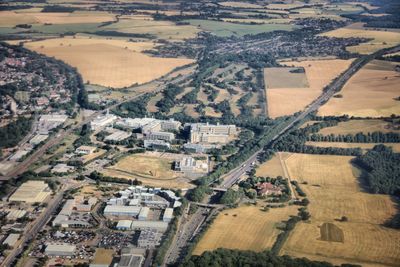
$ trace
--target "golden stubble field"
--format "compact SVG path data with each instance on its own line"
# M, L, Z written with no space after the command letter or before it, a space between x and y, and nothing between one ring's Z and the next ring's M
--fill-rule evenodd
M346 115L360 117L373 117L390 116L393 114L400 114L400 101L393 99L399 96L400 74L394 70L397 63L384 61L374 60L360 70L348 81L340 92L343 98L332 98L318 110L318 115L325 116L335 116Z
M365 28L362 23L353 23L351 25L328 32L321 34L323 36L344 38L348 38L355 37L373 39L373 40L354 46L347 47L347 51L351 52L363 54L370 54L384 48L391 47L396 45L400 43L400 32L396 32L396 30L386 29L377 30L370 28Z
M145 83L160 77L173 70L174 68L191 63L194 60L178 58L162 58L152 57L142 53L143 50L150 49L155 45L150 42L129 42L123 39L110 40L105 38L92 38L85 36L79 36L75 38L70 37L53 39L35 42L25 43L26 47L37 52L60 59L77 68L82 75L85 82L109 87L118 88L126 87L136 83L140 84Z
M311 202L308 208L312 216L309 222L300 222L291 233L280 254L286 254L297 257L305 257L315 260L327 261L337 264L348 262L361 264L365 266L395 266L400 260L400 231L384 227L381 225L397 213L396 204L386 195L371 194L363 192L356 177L360 172L349 163L352 157L346 156L292 154L285 162L292 180L296 180L300 183L308 182L300 185ZM343 232L345 242L330 242L320 240L320 227L325 223L332 223ZM347 222L336 221L343 216L349 217Z
M287 206L283 208L279 208L271 209L267 212L261 211L262 206L241 206L241 207L224 211L220 213L195 248L193 254L199 255L206 251L210 251L219 248L237 249L244 250L262 251L266 249L270 249L273 245L278 235L281 231L276 227L283 221L288 220L290 215L297 215L297 206Z
M307 141L306 144L307 145L319 147L328 147L349 148L360 148L364 150L365 151L369 149L372 149L374 146L380 144L378 143L356 143L336 142L319 142ZM400 143L383 143L384 145L392 148L394 152L400 153Z
M0 11L0 27L12 27L18 24L67 24L82 23L99 23L111 21L115 21L115 15L107 12L91 11L86 11L64 12L40 12L40 10L34 9L21 9L23 10L9 11Z
M266 93L268 105L268 113L269 117L274 118L281 116L292 114L303 109L322 93L323 87L330 83L332 80L348 68L353 59L347 60L332 59L334 60L314 60L297 62L293 61L287 62L280 62L288 66L304 67L307 78L309 87L288 88L267 88Z
M400 129L393 129L390 123L384 121L379 119L363 119L361 120L350 120L338 123L338 125L332 127L328 127L321 129L318 133L325 135L333 134L337 135L342 134L346 135L347 134L356 134L360 132L367 133L371 133L377 131L386 133L391 132L400 132Z

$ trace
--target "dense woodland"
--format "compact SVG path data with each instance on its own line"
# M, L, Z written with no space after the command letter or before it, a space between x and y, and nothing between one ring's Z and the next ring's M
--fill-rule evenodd
M361 167L367 172L365 176L367 180L369 187L373 193L391 194L392 195L400 196L400 153L394 153L391 148L387 147L383 145L376 145L373 149L369 150L366 154L358 156L354 162Z
M4 127L0 127L0 149L3 148L13 147L17 145L23 138L24 136L28 134L31 129L32 124L32 120L31 118L19 117L17 120L12 122L8 124Z
M231 267L245 267L249 266L268 267L332 267L335 265L325 262L312 261L305 258L300 259L292 258L288 256L277 256L269 251L264 251L259 253L251 251L246 251L222 249L221 248L211 252L205 252L200 256L193 255L190 259L180 265L186 267L207 266L220 267L218 266ZM342 264L343 267L357 266L358 265Z

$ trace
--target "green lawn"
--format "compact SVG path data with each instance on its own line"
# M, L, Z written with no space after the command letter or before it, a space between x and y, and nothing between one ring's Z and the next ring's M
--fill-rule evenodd
M287 24L262 24L256 25L233 23L219 21L205 20L198 20L185 20L189 23L194 26L199 26L202 30L211 32L216 35L222 37L226 37L234 35L238 36L242 36L248 34L257 34L265 32L269 32L277 30L291 31L291 30L295 29L295 26Z

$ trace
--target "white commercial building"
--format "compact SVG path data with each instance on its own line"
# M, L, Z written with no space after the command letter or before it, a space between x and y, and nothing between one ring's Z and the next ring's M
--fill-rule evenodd
M151 140L158 140L171 141L175 139L175 135L173 133L167 132L151 132L146 135L146 139Z
M201 123L196 123L192 124L189 124L190 128L190 143L227 143L229 140L229 138L237 134L237 130L235 125L214 125L206 123L207 124Z
M45 254L51 257L52 256L69 257L74 256L75 250L76 252L76 247L75 245L63 244L49 244L46 246L45 253Z
M107 216L128 216L133 217L137 216L140 212L141 207L131 206L127 206L111 205L107 205L104 210L104 215Z

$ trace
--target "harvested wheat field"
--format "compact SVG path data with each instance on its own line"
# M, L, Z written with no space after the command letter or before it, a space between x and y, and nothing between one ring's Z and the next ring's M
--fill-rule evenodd
M331 37L347 38L354 37L373 39L373 40L360 44L356 46L347 47L347 51L351 52L363 54L370 54L384 48L391 47L396 45L400 43L400 32L391 31L383 30L374 30L362 27L362 23L354 23L354 24L328 32L327 32L320 35Z
M336 134L334 135L344 134L342 135L351 134L356 134L360 132L367 133L371 133L377 131L386 133L391 132L400 132L400 130L395 125L395 129L392 124L383 120L375 119L368 119L363 120L350 120L338 123L338 125L332 127L328 127L321 129L318 133L325 135Z
M337 264L348 262L361 264L365 266L395 266L400 260L400 231L384 227L381 225L397 213L396 205L388 195L370 194L365 192L361 189L357 177L360 171L354 168L350 162L353 157L345 156L294 154L284 161L292 179L301 182L308 182L300 185L310 201L308 208L311 215L310 223L300 222L291 233L280 254L286 254L297 257L305 257L316 260L327 261ZM322 241L327 238L326 234L321 235L321 227L326 223L335 224L331 228L338 233L333 233L340 242ZM346 215L348 222L342 222L337 220Z
M95 84L117 88L126 87L136 83L145 83L162 76L171 71L177 67L194 62L188 59L162 58L151 57L145 54L141 53L143 50L152 48L153 44L149 42L129 42L121 39L113 40L108 40L104 38L93 38L81 36L77 38L61 38L29 43L24 44L26 47L37 52L60 59L77 68L82 75L85 81Z
M281 152L277 152L271 159L263 163L259 166L257 167L256 172L256 176L269 177L275 177L279 176L286 177L288 176L285 174L285 168L284 164L285 163L281 162L291 155L291 153Z
M238 208L222 211L215 220L195 248L193 254L199 255L206 251L214 250L218 248L222 248L246 250L260 251L271 248L275 241L277 236L281 231L276 227L283 221L288 220L290 215L297 215L297 206L287 206L287 207L271 209L267 212L261 211L262 206L242 206Z
M281 62L281 64L289 66L301 67L305 68L305 72L309 86L308 87L284 88L266 88L266 93L268 105L268 113L271 118L292 114L303 109L322 93L323 87L330 83L332 80L348 68L352 61L353 60L343 60L335 59L333 60L319 60L295 62L296 61L285 62Z
M319 147L328 147L349 148L360 148L364 150L372 149L375 146L379 144L377 143L356 143L336 142L319 142L307 141L306 144L307 145ZM400 152L400 143L383 143L384 145L392 148L394 152Z
M150 16L145 17L131 16L121 16L118 22L103 27L104 30L108 30L117 31L125 33L146 34L153 35L161 39L170 40L174 40L178 41L184 39L195 38L200 30L195 27L190 25L176 25L174 22L153 20Z
M340 93L343 97L339 98L332 98L318 110L318 115L324 116L328 116L332 115L336 116L345 115L360 117L379 117L383 116L387 117L393 114L400 114L400 102L393 99L399 96L400 74L394 70L397 63L384 61L374 60L357 72L344 86Z
M18 24L60 24L91 23L99 23L111 21L115 21L115 16L110 13L104 12L77 11L73 12L45 12L35 11L27 9L26 12L16 11L0 11L0 27L10 27L14 26Z

